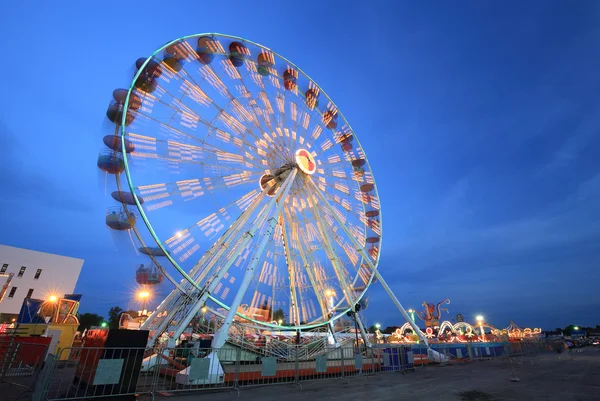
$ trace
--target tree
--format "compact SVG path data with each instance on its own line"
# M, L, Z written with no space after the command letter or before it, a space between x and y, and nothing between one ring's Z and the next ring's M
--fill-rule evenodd
M87 329L93 326L100 326L104 319L103 317L97 314L91 313L84 313L79 315L78 319L79 319L80 324L78 328L78 331L82 332Z
M132 310L129 310L121 312L123 313L127 313L130 317L134 319L138 317L138 313L139 311Z
M281 325L285 325L286 323L286 315L284 311L280 308L279 308L273 312L273 320L279 322L281 319Z
M119 322L120 316L123 311L124 310L120 307L118 306L114 306L109 309L108 315L109 317L108 323L109 327L113 329L118 329L119 327Z

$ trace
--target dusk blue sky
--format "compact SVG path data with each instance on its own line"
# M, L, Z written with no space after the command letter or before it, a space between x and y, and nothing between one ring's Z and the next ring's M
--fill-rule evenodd
M569 324L600 325L600 50L600 3L595 1L451 2L312 1L290 2L107 1L101 2L35 2L7 2L0 16L1 51L0 146L3 155L0 170L0 243L86 259L76 291L83 293L81 311L105 314L111 305L132 306L135 260L118 252L104 223L104 210L113 203L103 192L103 180L95 164L103 135L108 133L104 114L114 88L128 86L135 58L149 55L167 41L193 33L220 32L244 37L265 45L293 61L322 86L340 108L359 137L371 163L381 198L384 231L380 269L406 308L450 298L450 314L462 313L468 321L481 312L493 325L505 327L512 319L522 326L552 328ZM371 287L367 323L401 324L401 317L379 284Z

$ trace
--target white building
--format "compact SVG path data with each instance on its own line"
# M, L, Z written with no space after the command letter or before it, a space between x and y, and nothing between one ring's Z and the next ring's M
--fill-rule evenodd
M13 273L12 279L7 287L3 297L0 301L0 314L18 314L25 298L47 299L52 295L60 297L65 294L73 293L85 260L8 246L0 245L0 293L7 280L8 276Z

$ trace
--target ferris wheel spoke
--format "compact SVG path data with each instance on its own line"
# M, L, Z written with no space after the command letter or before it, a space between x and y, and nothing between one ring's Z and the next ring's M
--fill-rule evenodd
M234 104L234 108L242 115L249 116L251 115L255 117L249 119L258 130L262 131L261 127L257 122L256 114L252 113L252 114L247 110L245 108L242 104L237 101L236 97L231 94L221 82L218 86L224 88L227 95L230 103ZM199 84L194 80L192 75L186 72L189 77L194 81L195 86L198 90L202 91ZM225 113L225 110L215 103L213 102L212 104L219 109L220 113ZM255 137L255 139L259 139L257 135L247 128L246 127L246 131ZM210 67L206 66L204 67L212 72L212 76L216 77L216 75ZM245 89L246 86L242 79L240 74L241 81ZM236 123L240 126L246 126L238 121ZM247 89L245 90L250 93Z
M155 123L178 135L200 143L200 146L203 146L206 140L181 130L163 122L147 114L140 112L137 113L150 121ZM256 146L251 143L247 142L242 139L235 132L233 135L223 131L218 127L210 123L203 120L198 120L201 122L209 129L217 130L215 131L220 135L219 139L226 138L228 139L233 137L235 142L236 138L239 139L238 145L242 146L245 145L247 150L255 152L255 156L258 157ZM127 131L125 134L130 136L133 138L140 138L145 141L154 139L153 143L156 142L157 138L147 137L142 137L132 132ZM179 143L177 146L192 151L199 148L192 145L184 144ZM214 145L210 145L207 149L201 149L205 151L212 149L224 152ZM164 142L171 144L176 142L165 140Z
M184 118L186 128L195 130L198 122L208 128L221 129L213 124L216 121L220 121L232 132L234 136L239 138L244 132L251 135L256 141L261 137L253 132L223 108L213 102L209 102L208 105L212 105L215 109L215 115L213 119L209 121L203 118L198 114L189 106L184 105L175 95L171 93L165 88L161 88L164 92L173 98L176 104L166 102L161 97L157 97L150 94L140 95L143 99L149 99L170 109L172 112L181 114ZM201 140L192 134L185 133L171 125L172 117L168 124L157 120L144 110L153 111L147 107L136 110L132 113L136 116L142 116L152 121L163 124L178 133L198 140ZM237 108L243 107L233 98L233 104L238 104ZM254 146L249 142L245 143L251 150ZM199 87L195 91L202 91Z
M345 253L350 263L358 274L359 267L360 256L353 247L347 240L346 236L340 234L349 231L353 237L358 239L359 243L365 243L365 229L354 224L341 212L331 205L331 208L322 208L323 217L327 222L326 228L332 233L336 242ZM355 277L353 284L359 277ZM357 219L356 223L360 223ZM340 220L344 223L339 223Z
M379 227L374 220L366 218L366 206L370 204L373 209L378 209L378 202L375 196L368 194L364 194L359 191L355 191L354 193L344 190L348 187L343 187L344 191L339 191L339 185L335 193L331 193L330 189L335 188L335 185L328 185L320 181L319 184L316 184L325 196L330 200L336 203L344 209L345 213L333 208L334 212L349 224L351 224L347 219L350 218L357 223L359 222L364 226L369 226L369 228L377 232ZM341 195L346 195L343 197L339 196Z
M345 252L352 264L358 273L360 259L356 249L349 243L345 240L351 237L352 241L360 244L364 250L366 240L365 229L362 229L347 220L349 219L333 205L328 202L326 207L321 208L323 212L328 224L327 226L336 237L336 241ZM312 181L313 186L311 191L319 197L327 198L327 193L323 191ZM349 235L340 236L340 231L347 234L350 231Z
M311 180L309 180L312 186L312 193L316 195L322 202L324 206L324 208L328 209L333 219L337 221L339 227L345 232L347 236L353 243L357 250L372 269L376 269L376 265L368 254L368 253L364 246L359 243L357 239L353 237L346 227L344 221L340 215L335 213L334 209L318 186Z
M192 256L200 247L195 240L194 229L200 230L205 236L218 234L225 226L229 219L228 214L233 214L230 209L237 208L243 212L225 231L223 235L227 235L235 227L245 224L247 220L246 216L254 212L254 205L261 202L266 193L260 193L256 190L252 190L232 202L209 213L204 213L202 219L187 228L179 230L176 234L164 241L164 245L168 247L173 252L174 256L180 257L180 260L185 260ZM224 239L222 235L213 245L214 246ZM242 204L247 206L241 206Z
M193 165L208 169L212 171L230 170L237 171L264 170L264 166L258 165L251 161L235 154L221 150L214 149L206 149L203 153L207 153L216 158L217 160L222 162L222 164L216 164L201 160L204 159L209 159L207 156L197 157L198 161L186 156L174 157L169 157L151 153L133 152L131 154L132 160L140 159L155 160L170 163L173 165Z
M265 223L266 223L269 212L274 206L275 197L270 200L268 204L260 208L263 199L270 190L270 187L266 187L259 197L255 198L253 202L242 214L230 228L231 235L229 236L222 237L222 240L217 242L219 251L229 259L235 257L238 252L236 247L229 249L223 246L226 240L230 241L231 238L235 238L236 232L238 236L244 237L250 232L250 237L254 236L254 232L261 230ZM194 266L194 274L196 271L200 271L206 276L210 270L202 265L202 259ZM254 226L250 231L244 232L240 230L245 224L249 223L252 217ZM258 211L258 215L254 216L255 211ZM213 283L215 280L211 280Z

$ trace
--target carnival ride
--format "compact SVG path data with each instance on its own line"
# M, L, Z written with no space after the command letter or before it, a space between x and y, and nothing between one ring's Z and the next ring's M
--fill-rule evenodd
M431 303L423 302L424 311L420 311L416 314L421 320L425 322L427 328L431 327L435 327L439 326L439 320L443 311L448 311L448 308L442 308L441 305L447 304L451 303L449 299L446 299L435 305Z
M381 210L376 183L366 155L350 125L334 103L318 85L293 63L262 45L237 37L219 34L199 34L176 39L159 48L150 57L137 59L134 77L127 89L116 89L106 114L114 128L103 140L106 147L98 157L98 168L116 178L116 190L110 196L121 205L107 209L106 225L113 230L126 231L144 256L151 259L136 270L136 281L145 286L156 285L166 278L175 287L141 327L150 331L150 345L165 341L171 346L182 336L213 332L212 348L221 348L228 342L248 347L245 338L268 332L302 332L297 341L322 342L323 335L313 336L309 333L327 333L338 346L345 337L334 329L347 312L356 310L372 282L379 281L414 331L418 330L378 270L382 231ZM369 342L360 313L353 314L364 343Z
M430 343L444 342L449 343L455 342L459 343L478 342L517 341L536 339L543 333L540 328L522 328L512 321L505 329L499 329L485 322L483 318L479 318L475 324L460 321L455 323L446 320L439 323L443 311L449 311L445 308L441 308L441 305L450 304L450 300L446 299L435 305L431 303L423 302L424 311L419 311L418 315L425 323L425 330L415 331L414 327L407 322L386 338L377 329L376 338L389 343L418 343L423 336L427 338Z

